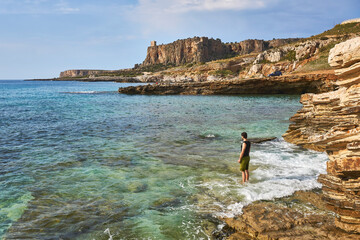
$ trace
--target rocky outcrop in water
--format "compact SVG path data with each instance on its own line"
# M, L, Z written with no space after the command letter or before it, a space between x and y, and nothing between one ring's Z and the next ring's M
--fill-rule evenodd
M152 42L147 51L147 55L142 64L144 66L160 64L171 64L178 65L187 63L202 62L206 62L214 60L221 59L236 55L248 54L254 52L261 52L267 49L276 47L299 40L298 38L288 39L276 39L268 41L260 40L247 40L236 43L231 43L225 44L219 39L215 39L204 37L193 37L195 38L181 39L169 44L156 45L155 41Z
M217 81L196 82L165 84L158 84L135 86L123 88L119 88L119 93L130 94L159 95L173 95L177 94L188 95L223 95L246 94L299 94L307 92L312 92L316 93L329 91L334 89L334 82L336 79L335 75L331 74L309 74L307 75L298 75L262 78L244 79L240 80L240 79Z
M294 123L290 125L289 129L284 136L284 140L309 148L321 151L326 151L329 157L327 164L327 174L319 176L319 180L323 185L324 198L329 209L333 210L337 215L335 223L337 227L344 229L346 231L360 233L360 115L360 36L336 45L330 52L329 59L329 64L338 69L334 72L340 77L336 83L338 87L338 90L320 94L303 94L300 100L304 107L294 115L291 119Z

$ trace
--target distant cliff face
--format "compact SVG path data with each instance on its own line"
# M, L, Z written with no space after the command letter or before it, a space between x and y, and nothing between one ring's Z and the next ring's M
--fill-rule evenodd
M143 63L144 66L150 65L161 64L173 64L178 65L186 63L195 62L205 62L225 57L230 53L230 49L226 45L222 43L220 39L210 39L206 37L193 37L195 38L181 39L169 44L161 45L158 46L152 42L152 46L148 47L147 54L146 58Z
M68 70L61 72L59 78L66 78L83 77L88 78L100 76L125 76L126 78L127 74L125 73L131 73L132 69L111 70L103 70L83 69L79 69L77 70Z
M264 40L247 40L236 43L232 43L228 44L232 52L242 55L247 54L254 52L261 52L265 50L266 50L266 45Z
M92 75L96 75L104 72L104 70L68 70L61 72L59 77L61 78L72 77L83 77Z
M195 38L182 39L168 44L158 45L153 41L148 48L146 57L142 65L145 66L159 64L170 64L179 65L194 62L205 62L225 58L234 55L242 55L254 52L261 52L268 49L278 47L298 40L300 39L277 39L269 41L259 40L247 40L236 43L224 43L219 39L215 39L204 37L193 37Z

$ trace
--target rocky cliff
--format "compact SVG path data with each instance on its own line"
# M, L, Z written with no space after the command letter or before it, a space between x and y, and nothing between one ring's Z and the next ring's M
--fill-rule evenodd
M323 185L324 200L325 200L329 209L333 210L336 214L336 226L350 232L360 233L360 36L336 45L330 52L329 57L329 63L332 67L336 68L335 73L340 77L336 83L338 90L320 94L303 94L300 100L304 107L296 113L291 119L294 123L290 125L289 129L284 136L284 140L309 148L321 151L326 151L329 157L327 164L327 174L319 176L319 180Z
M254 52L261 52L268 49L276 47L299 40L298 38L288 39L276 39L268 41L260 40L247 40L235 43L224 43L219 39L215 39L204 37L193 37L195 38L182 39L168 44L156 45L155 41L152 42L147 51L147 55L142 65L143 66L162 64L166 65L169 64L179 65L187 63L193 63L206 62L214 60L226 58L231 56L248 54Z
M72 77L83 77L92 75L96 75L101 74L105 72L104 70L92 70L78 69L76 70L68 70L61 72L59 77L61 78Z
M148 65L163 64L173 64L178 65L186 63L197 62L205 62L217 59L224 58L230 53L229 49L226 45L222 43L220 39L210 39L206 37L193 37L195 38L181 39L169 44L156 45L156 43L152 43L152 46L148 47L147 55L142 65L144 66Z
M90 78L103 77L103 78L115 76L125 76L125 78L128 74L126 73L131 73L132 69L111 70L103 70L83 69L75 69L73 70L67 70L60 73L59 78Z

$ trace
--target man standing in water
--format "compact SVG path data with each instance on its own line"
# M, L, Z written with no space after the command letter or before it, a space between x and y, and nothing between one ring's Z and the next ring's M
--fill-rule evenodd
M241 147L241 151L240 156L238 161L240 164L240 170L242 173L242 179L243 183L247 182L249 179L249 174L248 170L249 166L250 156L249 156L251 144L247 139L247 133L245 132L244 131L241 135L243 142Z

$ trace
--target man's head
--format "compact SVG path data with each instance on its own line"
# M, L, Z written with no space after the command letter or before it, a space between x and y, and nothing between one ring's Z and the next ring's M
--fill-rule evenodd
M242 132L241 135L243 139L247 139L247 133L246 132Z

